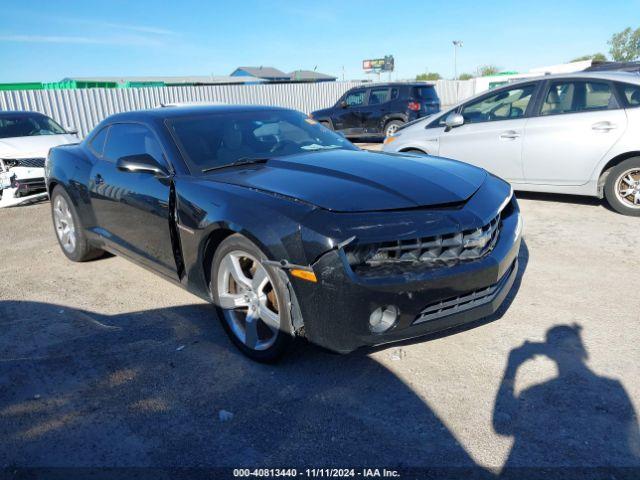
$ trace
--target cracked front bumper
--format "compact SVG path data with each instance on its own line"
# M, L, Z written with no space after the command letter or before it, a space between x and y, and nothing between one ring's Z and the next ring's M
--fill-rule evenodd
M337 352L346 353L362 346L370 346L409 339L444 330L481 319L494 313L502 305L518 275L518 256L521 240L521 217L517 207L508 217L503 219L500 236L493 250L479 260L459 263L453 266L426 269L422 271L375 278L357 276L349 266L342 250L333 250L322 256L313 266L319 282L315 284L292 278L305 326L305 334L310 341ZM369 316L377 308L395 304L400 313L397 321L392 328L381 334L372 333L369 328Z

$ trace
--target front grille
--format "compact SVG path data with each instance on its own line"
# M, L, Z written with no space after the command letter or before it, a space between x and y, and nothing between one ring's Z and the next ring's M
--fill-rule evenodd
M16 183L22 186L34 188L45 188L45 182L44 178L40 177L42 178L19 179L15 180Z
M45 168L45 158L24 158L22 159L15 159L15 166L27 167L32 168Z
M355 270L366 274L371 273L363 270L397 264L412 264L422 266L449 266L458 262L479 259L492 250L496 243L499 235L501 217L499 213L487 224L482 227L448 234L382 243L374 245L354 246L348 246L345 250L349 262Z
M497 283L486 288L469 292L459 296L446 299L429 305L422 310L413 323L416 324L432 320L468 310L488 303L492 301L502 289L508 281L515 267L516 263L514 263Z

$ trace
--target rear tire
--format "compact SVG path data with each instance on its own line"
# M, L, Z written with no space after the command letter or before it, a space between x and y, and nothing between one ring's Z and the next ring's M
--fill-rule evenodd
M270 266L263 263L268 259L259 248L245 237L239 234L235 234L226 238L219 246L214 255L211 270L210 292L224 329L236 347L248 357L259 362L272 363L279 359L290 346L294 337L291 316L291 302L296 302L288 294L288 288L280 273Z
M605 197L610 206L619 213L630 216L640 216L640 157L634 157L626 160L611 169L605 183Z
M82 262L94 259L102 255L103 251L92 246L87 239L84 229L71 198L61 185L57 185L53 190L51 197L51 205L52 217L54 228L58 242L64 254L71 260L75 262Z
M385 136L386 137L390 136L396 132L398 128L402 126L405 122L398 120L391 120L385 124L384 130L383 132Z

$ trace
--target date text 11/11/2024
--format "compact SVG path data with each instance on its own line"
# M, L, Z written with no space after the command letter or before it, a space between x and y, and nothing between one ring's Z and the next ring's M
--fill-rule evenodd
M373 468L354 469L352 468L343 469L337 468L309 468L302 470L298 470L293 468L287 469L267 468L269 469L233 469L233 476L237 478L256 477L268 478L281 477L288 477L292 478L296 477L317 478L354 478L358 477L367 478L397 478L401 476L397 470Z

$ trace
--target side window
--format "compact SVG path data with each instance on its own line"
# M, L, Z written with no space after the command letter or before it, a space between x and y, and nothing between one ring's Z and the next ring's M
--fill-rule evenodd
M355 91L350 93L346 96L345 101L348 106L358 106L363 105L365 96L365 90Z
M635 107L640 106L640 86L638 85L624 84L620 84L624 98L628 107Z
M90 149L98 156L102 157L108 131L109 129L109 125L103 128L94 136L89 145Z
M109 134L104 151L104 158L115 162L121 157L140 154L149 154L161 164L166 164L162 154L162 149L152 132L144 125L123 123L111 125Z
M397 99L399 96L399 88L397 87L392 87L390 91L390 99L393 100Z
M532 84L502 91L463 106L461 113L466 123L474 123L513 119L524 116L536 86Z
M609 83L601 82L573 81L565 81L552 83L544 100L540 114L543 115L549 115L619 108Z
M384 103L390 100L390 93L388 88L379 88L377 89L372 89L369 96L369 105L376 105Z

